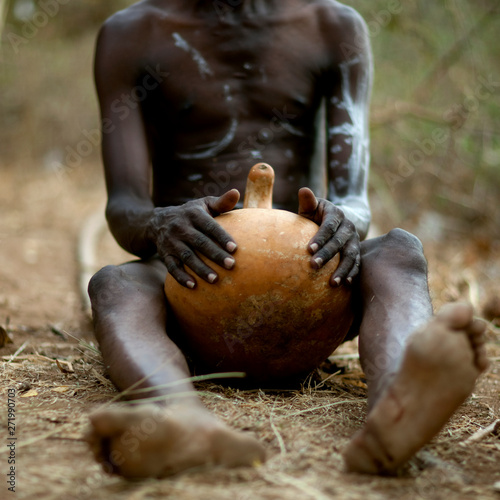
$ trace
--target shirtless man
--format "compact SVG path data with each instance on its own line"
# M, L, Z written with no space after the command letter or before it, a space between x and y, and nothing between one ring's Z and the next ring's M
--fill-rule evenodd
M94 70L103 121L103 156L108 194L106 216L117 243L142 260L101 269L89 284L96 335L110 376L119 389L143 388L135 397L154 397L158 403L140 404L136 408L104 410L93 415L89 440L96 456L108 471L128 477L160 477L203 464L244 465L264 460L264 448L253 437L231 430L202 407L189 380L188 366L169 329L163 285L167 271L183 286L194 289L198 280L216 282L218 265L231 270L237 261L237 243L212 218L237 206L250 167L261 160L272 165L276 173L275 205L315 220L320 228L309 244L312 266L318 268L340 251L341 263L331 278L331 286L356 286L361 296L359 333L360 359L368 381L369 414L365 426L355 435L343 453L347 470L370 473L392 473L435 435L472 391L477 377L487 364L482 339L483 327L467 304L449 305L433 318L427 284L426 263L419 240L401 229L365 241L371 216L367 199L368 147L368 112L372 73L370 46L365 24L354 10L332 0L144 0L110 18L99 33ZM326 198L317 198L308 187L315 169L315 153L321 128L325 129ZM205 254L215 265L205 266L194 251ZM326 102L321 124L321 102Z

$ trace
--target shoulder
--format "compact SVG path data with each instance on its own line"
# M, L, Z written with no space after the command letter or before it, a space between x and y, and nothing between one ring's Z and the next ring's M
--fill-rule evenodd
M94 68L96 80L105 81L115 75L121 75L131 82L137 75L141 68L142 63L152 45L151 39L158 30L158 25L166 19L168 20L170 14L164 9L159 8L154 0L143 0L114 14L105 21L100 30L96 42Z
M365 54L369 54L370 50L370 43L367 25L365 21L358 11L351 7L334 0L316 0L311 3L313 3L317 20L318 26L325 42L332 51L337 55L339 60L343 60L349 57L346 55L354 49L357 55Z
M119 44L128 44L140 40L140 36L150 28L155 16L155 8L146 1L142 1L114 14L105 21L100 29L97 42L97 47Z
M359 12L352 7L333 0L315 0L311 2L314 7L323 24L332 28L338 28L343 27L349 30L366 29L366 24Z

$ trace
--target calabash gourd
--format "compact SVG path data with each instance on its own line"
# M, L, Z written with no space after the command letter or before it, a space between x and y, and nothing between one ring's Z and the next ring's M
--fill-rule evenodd
M288 211L272 209L273 170L268 164L254 165L248 176L243 209L235 210L216 217L216 221L233 237L238 246L234 256L237 265L231 270L225 270L199 256L217 272L220 279L213 285L199 279L195 289L185 289L168 274L165 284L165 292L170 306L185 337L189 354L197 364L211 371L243 371L249 378L259 381L285 378L312 370L328 357L343 340L352 322L350 288L343 286L333 288L328 282L339 261L338 255L319 270L312 268L307 246L319 227L308 219Z

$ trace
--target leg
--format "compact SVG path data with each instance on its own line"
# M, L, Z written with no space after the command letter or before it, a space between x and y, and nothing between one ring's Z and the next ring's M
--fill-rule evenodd
M178 347L166 334L167 317L163 285L166 274L165 266L157 260L148 263L134 262L117 267L109 265L94 276L89 287L94 319L95 333L110 376L120 390L141 389L137 394L133 390L127 395L141 404L131 409L103 410L91 416L92 429L87 437L96 457L108 471L130 477L164 476L185 469L210 463L232 466L249 464L263 459L263 450L259 443L252 438L231 431L209 413L200 402L191 383L187 380L190 376L186 361ZM154 404L148 404L148 398L154 398Z
M110 266L104 268L92 278L89 288L94 320L94 331L111 378L117 387L123 391L142 380L134 389L152 389L144 393L131 394L131 399L162 397L176 401L188 399L190 404L195 404L197 400L192 383L183 380L191 377L185 358L177 346L166 334L166 300L163 293L163 283L167 272L160 261L152 261L147 263L133 262L116 267ZM176 384L169 387L154 388L169 383Z
M348 470L369 473L392 473L436 434L473 389L477 377L487 365L482 336L485 325L473 319L471 306L464 304L449 305L433 318L431 304L427 286L427 267L420 242L413 236L401 230L392 230L388 235L362 243L362 269L360 284L363 303L363 313L360 331L360 359L367 378L369 413L365 427L352 439L343 456Z

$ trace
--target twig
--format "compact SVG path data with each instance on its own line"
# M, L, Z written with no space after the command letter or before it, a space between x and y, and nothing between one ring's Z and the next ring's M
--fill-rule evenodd
M79 282L81 298L84 304L84 308L87 314L91 315L91 306L87 291L88 284L91 278L96 271L96 249L98 245L99 237L106 227L106 222L103 214L105 210L101 209L88 217L85 221L82 227L79 235L78 244L77 259L79 267Z
M343 400L337 402L331 403L324 405L308 408L307 409L291 413L287 413L284 417L288 419L295 416L320 409L327 408L341 404L348 403L353 403L353 402L357 403L360 401L356 400Z
M332 378L340 374L341 372L341 370L337 370L336 372L331 374L323 380L318 384L316 385L314 389L317 390L321 388L324 384Z
M18 349L10 358L7 363L8 364L9 364L16 359L19 354L25 349L28 344L28 340L26 340Z
M273 408L270 415L270 424L273 431L277 439L280 449L281 458L283 459L285 456L287 452L284 441L275 424L274 423L274 407L276 403L276 401L273 406Z
M332 355L328 357L328 360L345 359L345 360L354 359L359 359L359 354L355 353L357 354L346 354Z
M463 442L462 445L464 446L471 443L479 441L491 434L497 433L500 429L500 419L498 419L488 426L477 431Z
M236 378L242 378L246 375L242 372L237 372L215 373L204 375L194 376L188 377L164 384L149 387L139 388L140 385L155 374L163 366L161 365L151 373L137 381L128 388L117 394L108 402L103 405L102 409L106 408L112 404L126 396L150 392L160 389L169 389L187 382L197 382L215 379ZM167 394L157 397L145 398L141 398L143 401L148 399L152 401L162 400L173 397L177 395L182 396L186 394L186 391L182 392Z

